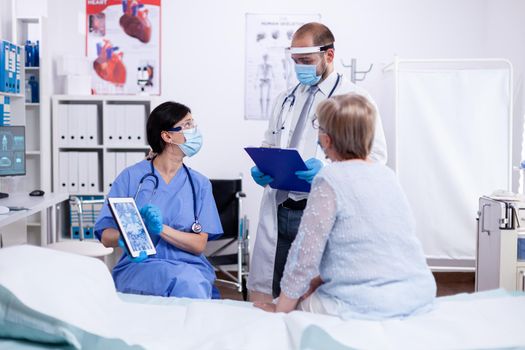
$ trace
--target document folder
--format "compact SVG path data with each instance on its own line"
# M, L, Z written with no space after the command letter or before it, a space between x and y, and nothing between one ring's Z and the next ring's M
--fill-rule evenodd
M265 148L247 147L245 150L255 163L261 172L271 176L274 180L269 184L271 188L289 191L306 192L310 192L311 186L307 181L299 179L295 174L295 171L308 170L304 162L298 152L294 149Z

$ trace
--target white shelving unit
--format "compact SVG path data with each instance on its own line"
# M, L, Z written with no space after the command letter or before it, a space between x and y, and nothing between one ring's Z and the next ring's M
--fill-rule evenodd
M107 195L112 179L115 175L108 174L109 170L108 163L111 157L120 154L134 153L141 157L145 156L149 149L146 140L146 121L149 114L155 106L155 100L150 97L134 96L111 96L107 95L87 96L54 95L52 101L53 177L53 188L55 192L68 192L72 195L95 196ZM62 174L67 171L60 162L62 152L75 155L93 152L97 154L97 168L98 184L97 188L84 191L80 188L76 191L72 191L70 186L65 185L60 180ZM72 122L66 118L71 118L71 109L67 116L61 115L64 111L63 105L74 106L96 106L97 122L95 139L97 144L86 145L75 143L69 146L65 140L63 127L64 122ZM112 106L118 106L124 109L128 106L143 106L143 113L140 117L140 121L123 119L118 122L113 118L118 118L112 112ZM141 133L132 140L124 139L118 140L116 134L114 140L109 143L109 134L118 132L116 130L134 122L135 125L142 124L143 128ZM87 164L78 163L79 172L89 171ZM121 118L132 118L128 114L122 113ZM75 112L73 118L78 117Z
M23 45L28 39L34 42L39 41L39 67L24 67L24 75L23 86L25 86L25 79L32 75L37 78L39 85L39 103L25 103L26 127L26 158L27 174L24 189L27 193L35 189L41 189L47 193L51 193L51 149L50 106L51 84L51 61L47 53L47 17L37 18L18 18L13 21L13 35L18 45ZM34 215L28 219L28 232L33 236L40 237L41 225L46 225L47 216L43 213Z
M11 93L5 92L0 91L0 95L7 96L15 98L23 98L25 97L24 94Z
M123 168L145 158L149 148L146 142L146 122L150 112L155 106L151 97L128 96L112 96L106 95L88 96L54 95L52 99L52 140L53 188L54 192L63 192L77 196L82 200L99 199L94 197L105 196L109 191L113 180ZM93 238L93 228L100 204L87 204L83 209L84 238ZM69 211L63 211L64 215L71 213L69 218L65 217L63 222L70 222L70 227L64 231L68 237L76 238L81 232L78 220L77 206L72 206Z
M0 184L3 191L8 192L29 192L36 189L42 189L48 194L51 190L51 155L50 100L51 64L48 56L45 52L47 43L46 32L46 17L30 18L19 18L14 10L11 31L11 38L3 38L22 47L21 78L21 93L17 94L9 93L0 93L11 98L11 126L20 125L25 126L26 140L26 175L17 177L0 179ZM6 228L5 231L17 231L21 235L25 234L29 243L39 244L42 225L46 225L46 214L35 214L27 219L13 224L16 228ZM39 67L25 67L25 54L24 45L26 40L39 41ZM39 82L39 103L26 103L24 94L26 76L34 75Z

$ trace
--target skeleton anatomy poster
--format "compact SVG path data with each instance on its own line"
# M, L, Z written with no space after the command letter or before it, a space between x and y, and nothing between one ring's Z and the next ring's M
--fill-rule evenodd
M245 65L246 69L245 82L245 119L265 120L269 118L272 108L279 93L291 88L297 84L292 60L290 56L285 54L285 48L290 46L293 33L303 24L320 20L320 14L302 15L280 15L258 14L246 14L246 50Z
M94 94L137 94L160 95L160 36L161 0L86 0L86 53L92 65L92 89Z

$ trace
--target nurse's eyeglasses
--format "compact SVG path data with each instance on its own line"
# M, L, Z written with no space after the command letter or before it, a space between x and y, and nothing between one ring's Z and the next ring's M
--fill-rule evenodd
M182 132L183 130L187 130L194 129L198 126L196 125L193 119L191 119L184 121L181 125L177 125L171 128L169 128L165 131L172 132Z

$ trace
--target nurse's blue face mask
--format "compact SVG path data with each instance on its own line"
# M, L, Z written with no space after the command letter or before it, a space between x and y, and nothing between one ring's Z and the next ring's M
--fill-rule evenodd
M193 119L188 120L182 125L170 128L166 131L172 132L176 132L181 133L185 136L185 142L181 144L172 142L179 147L186 156L191 157L198 153L202 146L202 135L194 123Z
M178 144L178 145L182 151L186 156L191 157L198 153L202 146L202 142L203 138L199 130L196 127L192 129L182 130L183 134L186 140L183 144Z

